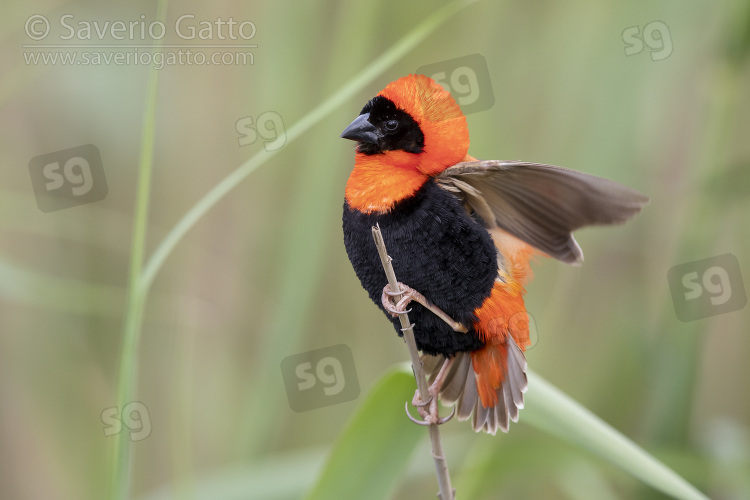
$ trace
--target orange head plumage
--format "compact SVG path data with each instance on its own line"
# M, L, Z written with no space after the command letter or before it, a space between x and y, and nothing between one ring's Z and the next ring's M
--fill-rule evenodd
M420 188L428 178L465 159L467 155L469 144L469 135L466 120L458 105L449 93L433 80L423 75L408 75L391 83L374 98L365 105L360 114L342 133L342 137L358 141L355 167L346 186L346 198L350 206L366 213L388 211L399 201L410 196Z

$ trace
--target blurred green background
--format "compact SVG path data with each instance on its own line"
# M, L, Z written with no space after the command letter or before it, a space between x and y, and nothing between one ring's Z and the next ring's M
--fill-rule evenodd
M623 227L581 230L577 235L587 261L579 268L539 259L526 301L537 326L538 342L526 355L532 368L716 499L750 498L750 308L689 322L677 320L667 277L670 267L731 252L750 280L750 139L750 3L734 0L639 2L476 2L457 13L409 53L296 141L271 143L329 96L443 4L432 2L169 2L163 44L228 44L243 40L181 40L173 30L176 18L251 20L256 27L252 63L216 65L174 64L158 70L151 192L145 252L147 258L183 214L224 177L270 144L278 152L207 213L177 246L155 279L145 305L134 398L148 410L139 415L152 432L131 444L133 498L300 498L308 490L338 434L371 387L390 366L409 358L403 344L361 288L346 258L341 235L342 192L353 163L353 144L338 137L368 99L391 81L426 65L478 53L486 60L494 96L493 107L468 115L473 157L557 164L617 180L649 195L652 201L642 214ZM0 142L3 172L0 203L0 499L105 499L115 436L106 436L102 412L117 405L117 387L149 65L32 63L29 53L91 51L74 44L150 44L150 39L67 39L59 17L72 13L67 24L157 20L155 4L141 1L113 4L37 1L3 3L0 9ZM442 427L452 474L459 493L471 481L474 498L569 499L665 498L592 455L524 423L523 415L508 435L476 435L466 422ZM298 413L289 408L280 366L285 357L338 344L350 346L361 391L356 400ZM38 208L28 166L33 157L91 143L100 150L108 191L104 200L45 213ZM390 498L434 498L436 488L425 438ZM667 25L639 53L627 56L626 29L640 33L655 20ZM266 114L284 122L245 145L237 126ZM45 15L52 27L46 41L33 41L26 33L33 15ZM64 45L51 50L22 46L42 43ZM134 52L132 48L104 48L101 53Z

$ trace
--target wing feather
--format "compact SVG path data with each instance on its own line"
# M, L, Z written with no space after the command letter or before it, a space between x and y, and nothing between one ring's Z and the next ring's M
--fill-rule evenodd
M646 196L617 182L565 168L542 164L502 161L471 161L459 163L445 170L436 177L438 184L461 198L466 206L480 218L488 229L499 228L547 254L566 263L581 263L583 254L571 231L589 225L621 224L638 213L649 200Z

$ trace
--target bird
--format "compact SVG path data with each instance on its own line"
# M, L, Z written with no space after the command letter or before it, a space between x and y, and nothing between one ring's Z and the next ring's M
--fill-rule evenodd
M399 336L403 336L397 314L408 311L421 359L430 384L429 399L422 402L417 391L413 400L426 424L445 422L437 414L437 400L453 408L460 422L471 419L473 430L495 434L498 429L508 432L510 422L517 422L528 387L526 349L530 345L528 314L524 302L525 289L531 276L530 260L538 256L550 257L568 264L580 265L584 254L571 232L585 226L619 224L636 215L650 198L615 181L557 166L519 161L478 160L468 154L470 140L466 118L449 91L426 75L410 74L392 82L365 104L358 116L345 129L340 137L356 142L354 166L346 183L342 221L345 250L357 277L373 302L388 316ZM379 225L399 284L399 290L390 289L372 238L372 227Z

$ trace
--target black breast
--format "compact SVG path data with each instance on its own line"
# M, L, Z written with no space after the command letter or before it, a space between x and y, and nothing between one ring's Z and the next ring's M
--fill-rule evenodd
M398 280L420 292L454 319L469 327L469 333L455 333L446 323L416 302L411 303L410 319L415 325L414 332L419 349L429 354L449 355L459 351L473 351L484 345L471 327L477 319L473 312L489 296L498 272L496 248L488 232L469 216L456 198L429 180L414 196L397 204L391 212L384 214L364 214L344 204L343 225L346 250L357 275L372 300L382 309L381 298L382 291L387 282L372 236L371 227L379 223ZM386 313L401 336L399 318L392 319Z

